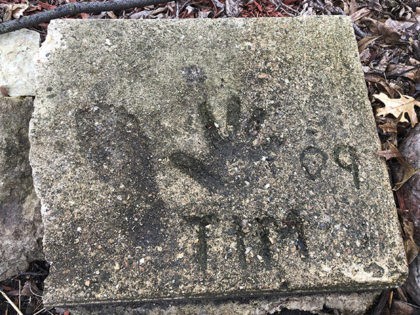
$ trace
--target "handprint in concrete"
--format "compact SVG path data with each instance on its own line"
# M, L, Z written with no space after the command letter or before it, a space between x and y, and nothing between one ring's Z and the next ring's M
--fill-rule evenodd
M267 267L271 265L271 248L278 245L270 243L275 235L282 242L293 240L302 258L307 256L307 248L302 220L298 209L290 209L279 199L279 193L282 189L278 172L279 164L277 160L283 145L282 141L270 128L270 113L262 106L243 106L239 93L232 93L226 99L224 104L216 104L225 109L225 122L216 119L206 91L206 77L204 71L195 65L183 69L186 84L192 89L201 92L200 101L196 104L203 135L207 145L206 154L195 155L181 150L173 152L169 157L172 165L209 192L205 203L196 207L206 208L202 216L194 215L186 220L198 227L198 261L204 271L207 267L206 262L207 235L205 227L216 222L208 218L226 217L226 211L232 212L228 215L236 227L237 243L241 264L245 267L245 242L259 249L259 253ZM255 227L255 245L243 231L247 228L240 225L243 215L249 216L251 212L254 217L244 220Z
M93 106L76 112L76 119L79 144L83 154L101 181L110 185L118 197L113 206L119 212L121 228L126 230L137 246L149 246L159 244L162 240L162 225L160 219L165 207L164 203L158 195L158 189L155 180L155 172L152 164L153 158L148 137L142 133L138 119L133 115L129 114L125 108L102 103L98 103Z

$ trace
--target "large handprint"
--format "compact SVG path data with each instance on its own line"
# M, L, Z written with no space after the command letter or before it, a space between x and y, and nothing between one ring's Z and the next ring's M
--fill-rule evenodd
M162 241L160 217L164 211L164 204L158 195L158 190L155 180L155 173L152 163L152 155L149 145L149 139L142 133L139 122L136 117L128 113L124 107L118 107L103 103L98 103L93 106L76 111L77 130L79 143L85 157L101 181L110 185L118 197L113 206L118 213L122 229L128 229L128 235L136 245L145 247L158 244ZM138 210L142 207L142 211Z

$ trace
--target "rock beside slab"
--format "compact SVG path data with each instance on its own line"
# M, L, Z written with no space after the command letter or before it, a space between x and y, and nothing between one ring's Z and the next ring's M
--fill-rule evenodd
M29 151L28 129L33 107L33 101L31 97L21 98L12 98L0 97L0 227L0 281L27 269L29 261L43 259L41 242L42 238L42 223L40 209L40 203L34 191L31 170L28 157Z
M8 92L8 96L14 97L21 96L34 96L36 87L35 82L35 65L37 56L39 51L40 41L40 37L39 33L25 29L0 35L0 86L3 86Z

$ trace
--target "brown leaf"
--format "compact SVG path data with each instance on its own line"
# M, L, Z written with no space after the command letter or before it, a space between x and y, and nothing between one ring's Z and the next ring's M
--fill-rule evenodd
M397 122L394 120L388 119L390 120L387 120L383 123L382 124L378 124L378 127L386 134L396 134L398 133L397 128Z
M4 10L4 14L2 20L5 21L11 20L12 18L17 19L21 17L25 11L29 8L29 4L1 4L0 7Z
M361 20L366 23L371 31L375 34L382 35L385 42L385 43L390 44L395 44L400 42L400 39L401 35L398 30L399 29L394 28L392 24L390 25L371 18L366 17Z
M385 150L377 151L377 155L381 156L379 157L384 157L387 161L392 158L398 158L403 156L401 154L396 147L392 146L391 149Z
M418 309L414 306L405 302L397 300L394 300L392 304L391 310L391 314L396 315L414 315L418 314Z
M112 11L108 11L106 14L112 19L118 19L118 18L114 12Z
M406 162L402 165L404 169L404 173L403 177L400 182L396 183L394 187L392 188L394 192L395 191L399 190L402 186L416 174L420 172L420 169L417 169L413 167L407 162Z
M44 2L38 1L38 6L45 10L51 10L56 8L58 6L50 4L46 2Z
M420 66L411 66L400 64L389 64L386 70L387 76L390 77L395 77L402 76L407 78L415 82L420 82Z
M397 183L395 185L392 189L395 191L399 190L405 183L413 177L416 173L420 171L420 170L415 168L408 162L407 161L394 144L387 142L386 144L389 148L385 150L378 151L377 154L378 155L385 158L387 160L388 160L392 158L396 158L402 168L402 179Z
M396 96L398 94L396 90L391 87L386 79L381 76L375 74L367 73L365 75L365 79L366 81L378 84L390 95L392 96Z
M420 305L420 256L419 256L410 264L409 269L409 276L404 286L408 294L412 299L413 301L419 305ZM418 311L417 314L419 313Z
M368 46L382 36L367 36L358 41L358 47L359 53L365 50Z
M410 264L417 256L419 252L419 249L414 240L414 223L404 218L402 223L404 240L404 245L408 263Z
M361 19L366 17L370 14L371 10L369 8L365 7L361 9L356 11L350 15L351 18L353 22L355 22ZM350 5L350 9L352 7L352 5ZM352 10L352 9L349 10L353 11Z
M378 108L376 115L384 117L389 114L399 119L400 122L409 122L405 116L406 113L410 119L412 128L418 123L418 119L415 110L415 106L420 106L420 102L415 100L414 98L406 95L401 95L401 97L397 99L393 99L389 98L386 94L382 93L378 94L375 94L372 96L381 101L386 107Z
M8 89L4 86L0 86L0 91L1 95L5 97L9 97L9 93Z

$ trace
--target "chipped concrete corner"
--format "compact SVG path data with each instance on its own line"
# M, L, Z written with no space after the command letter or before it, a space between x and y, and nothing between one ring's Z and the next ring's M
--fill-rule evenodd
M42 203L45 228L44 246L47 259L52 262L51 272L46 281L45 304L67 305L209 298L243 297L265 294L329 292L380 289L397 285L405 279L407 269L396 213L385 164L374 154L380 147L366 91L350 20L342 17L310 17L312 18L130 21L96 21L58 20L51 23L46 45L42 48L38 94L30 129L31 157L36 188Z

